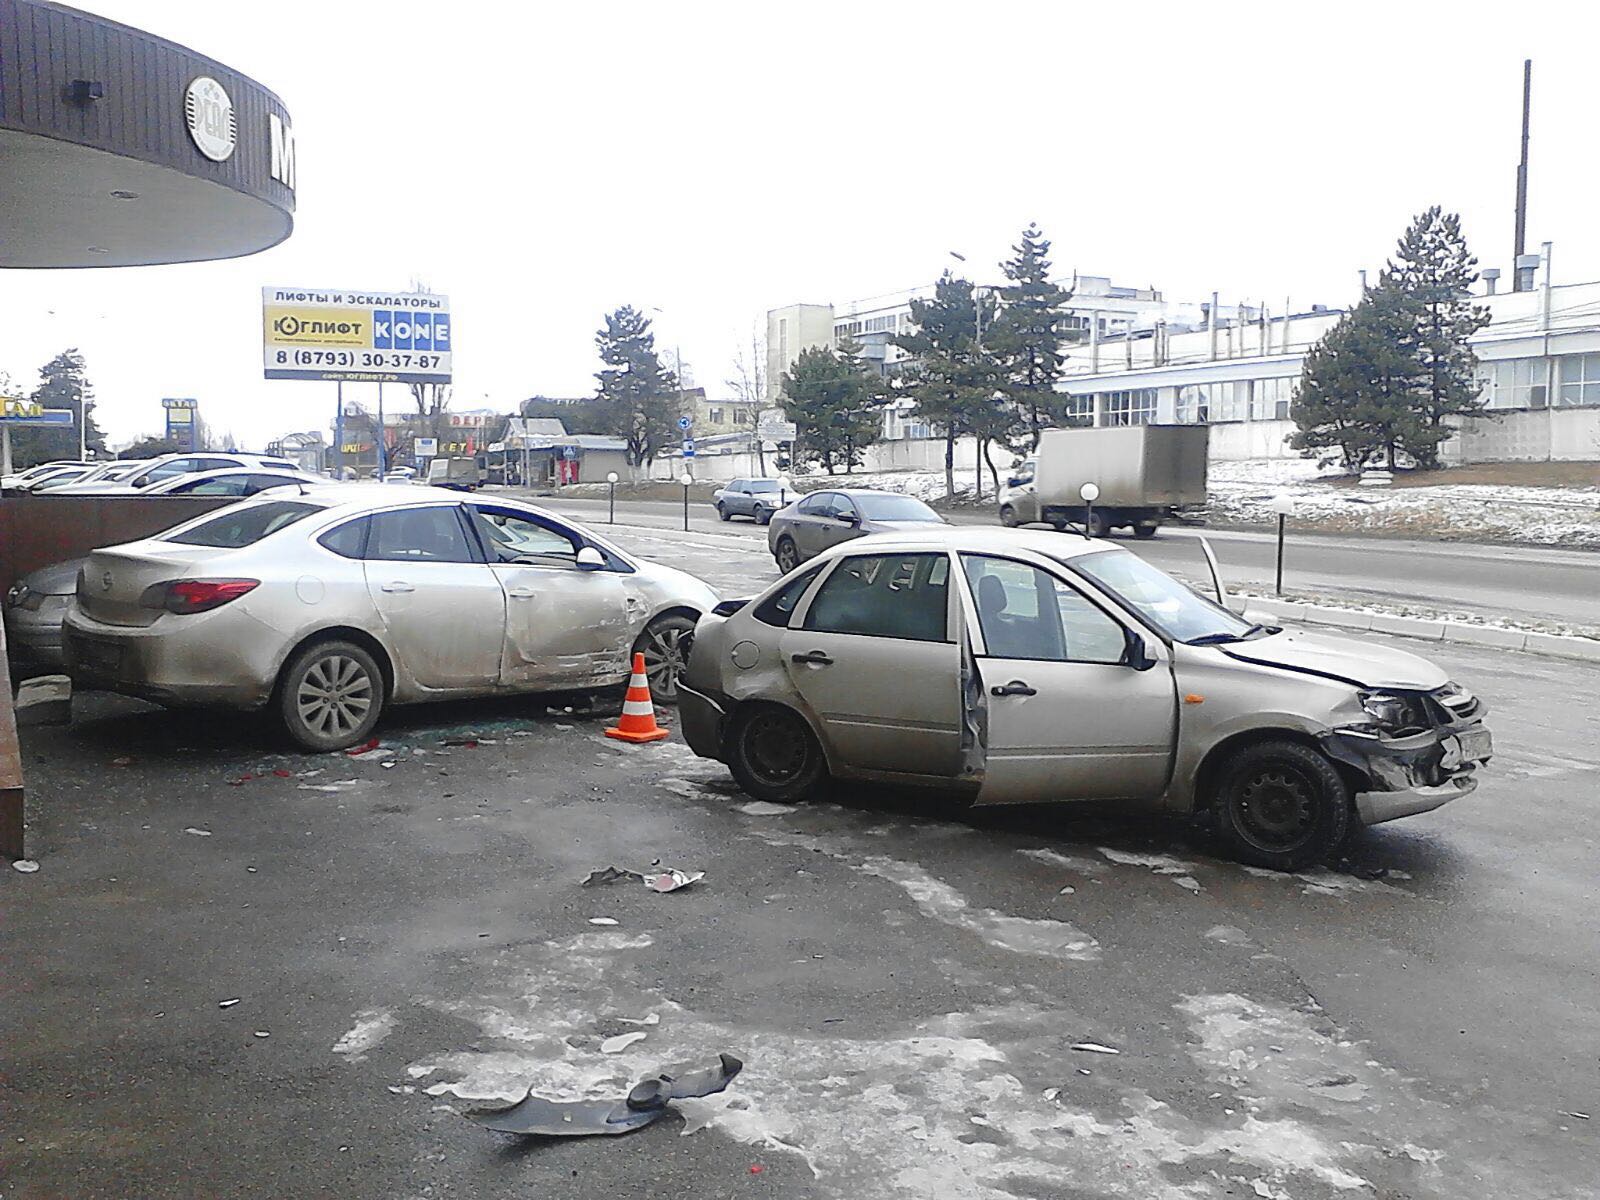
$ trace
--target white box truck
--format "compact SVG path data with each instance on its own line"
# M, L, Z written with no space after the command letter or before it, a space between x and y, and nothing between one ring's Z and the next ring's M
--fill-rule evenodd
M1100 537L1116 527L1129 527L1138 537L1149 537L1181 508L1204 505L1206 498L1209 429L1203 425L1147 425L1141 426L1045 430L1035 456L1021 463L998 496L1001 523L1011 525L1045 522L1062 529L1075 524ZM1083 485L1093 483L1099 491L1091 506L1082 497Z

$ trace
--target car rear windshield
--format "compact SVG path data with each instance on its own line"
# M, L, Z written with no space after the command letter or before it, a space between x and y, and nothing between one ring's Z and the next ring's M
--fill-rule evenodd
M884 495L854 495L853 499L867 520L896 521L940 521L938 515L923 502L908 496Z
M278 501L229 510L216 517L162 539L174 543L220 548L239 548L254 544L263 538L322 510L321 506L296 501Z

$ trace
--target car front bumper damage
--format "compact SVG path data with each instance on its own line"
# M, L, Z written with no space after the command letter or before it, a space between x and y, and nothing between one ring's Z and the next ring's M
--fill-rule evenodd
M1480 722L1452 727L1442 727L1404 738L1389 738L1360 729L1334 729L1321 737L1324 750L1332 759L1353 769L1367 783L1355 797L1357 815L1364 825L1372 825L1433 810L1476 789L1476 769L1489 761L1493 751L1491 734Z

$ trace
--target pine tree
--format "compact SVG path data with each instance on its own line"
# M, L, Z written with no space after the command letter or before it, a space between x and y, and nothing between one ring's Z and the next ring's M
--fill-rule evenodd
M660 364L649 320L631 306L624 306L605 317L605 327L596 333L596 343L603 366L597 374L596 408L605 431L626 441L625 457L630 466L648 465L677 435L675 423L684 410L684 399L675 377Z
M1398 444L1420 466L1437 467L1439 444L1454 434L1445 417L1481 414L1485 407L1477 374L1478 360L1468 340L1490 322L1488 309L1471 303L1470 290L1479 278L1476 259L1469 253L1457 214L1445 214L1437 204L1415 218L1397 246L1396 258L1389 263L1384 278L1401 293L1412 328L1408 348L1415 361L1417 378L1408 393L1411 416L1402 431Z
M1012 250L1013 257L999 265L1011 285L1000 289L1001 308L992 331L985 331L983 342L997 360L1004 377L1003 390L1022 418L1025 438L1010 448L1020 451L1036 450L1042 430L1064 416L1063 399L1054 389L1062 373L1064 357L1060 352L1064 307L1073 292L1050 281L1050 244L1035 224L1030 224Z
M847 471L861 463L864 450L882 434L879 407L884 396L869 367L858 356L859 347L847 340L837 351L823 346L805 349L781 380L783 410L796 427L796 440L790 459L797 463L820 462L830 476L842 465Z
M58 354L40 369L40 381L29 399L47 409L66 409L73 412L75 425L71 427L19 427L12 430L13 462L18 468L55 459L76 459L79 453L77 421L87 421L85 447L103 458L107 454L104 436L94 421L93 389L87 378L85 359L75 347Z
M993 440L996 423L1004 419L995 413L1002 378L995 360L985 352L977 337L979 319L986 328L994 323L995 302L992 296L975 297L972 282L944 273L936 285L933 301L912 300L913 332L892 338L894 344L914 357L899 380L899 390L915 399L915 415L939 429L945 441L945 468L947 495L954 495L954 447L959 437L970 433Z
M1289 439L1292 447L1311 452L1337 446L1344 466L1355 471L1379 455L1393 466L1397 447L1410 416L1407 398L1415 365L1404 343L1410 322L1398 292L1381 276L1378 285L1367 289L1361 301L1330 330L1307 355L1291 407L1291 416L1300 429Z

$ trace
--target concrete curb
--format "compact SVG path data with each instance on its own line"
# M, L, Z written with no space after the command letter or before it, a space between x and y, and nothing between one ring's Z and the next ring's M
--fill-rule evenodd
M1437 619L1410 617L1294 602L1248 598L1247 607L1249 614L1363 632L1369 631L1425 640L1497 648L1600 664L1600 640L1580 636L1552 634L1504 627L1468 624Z

